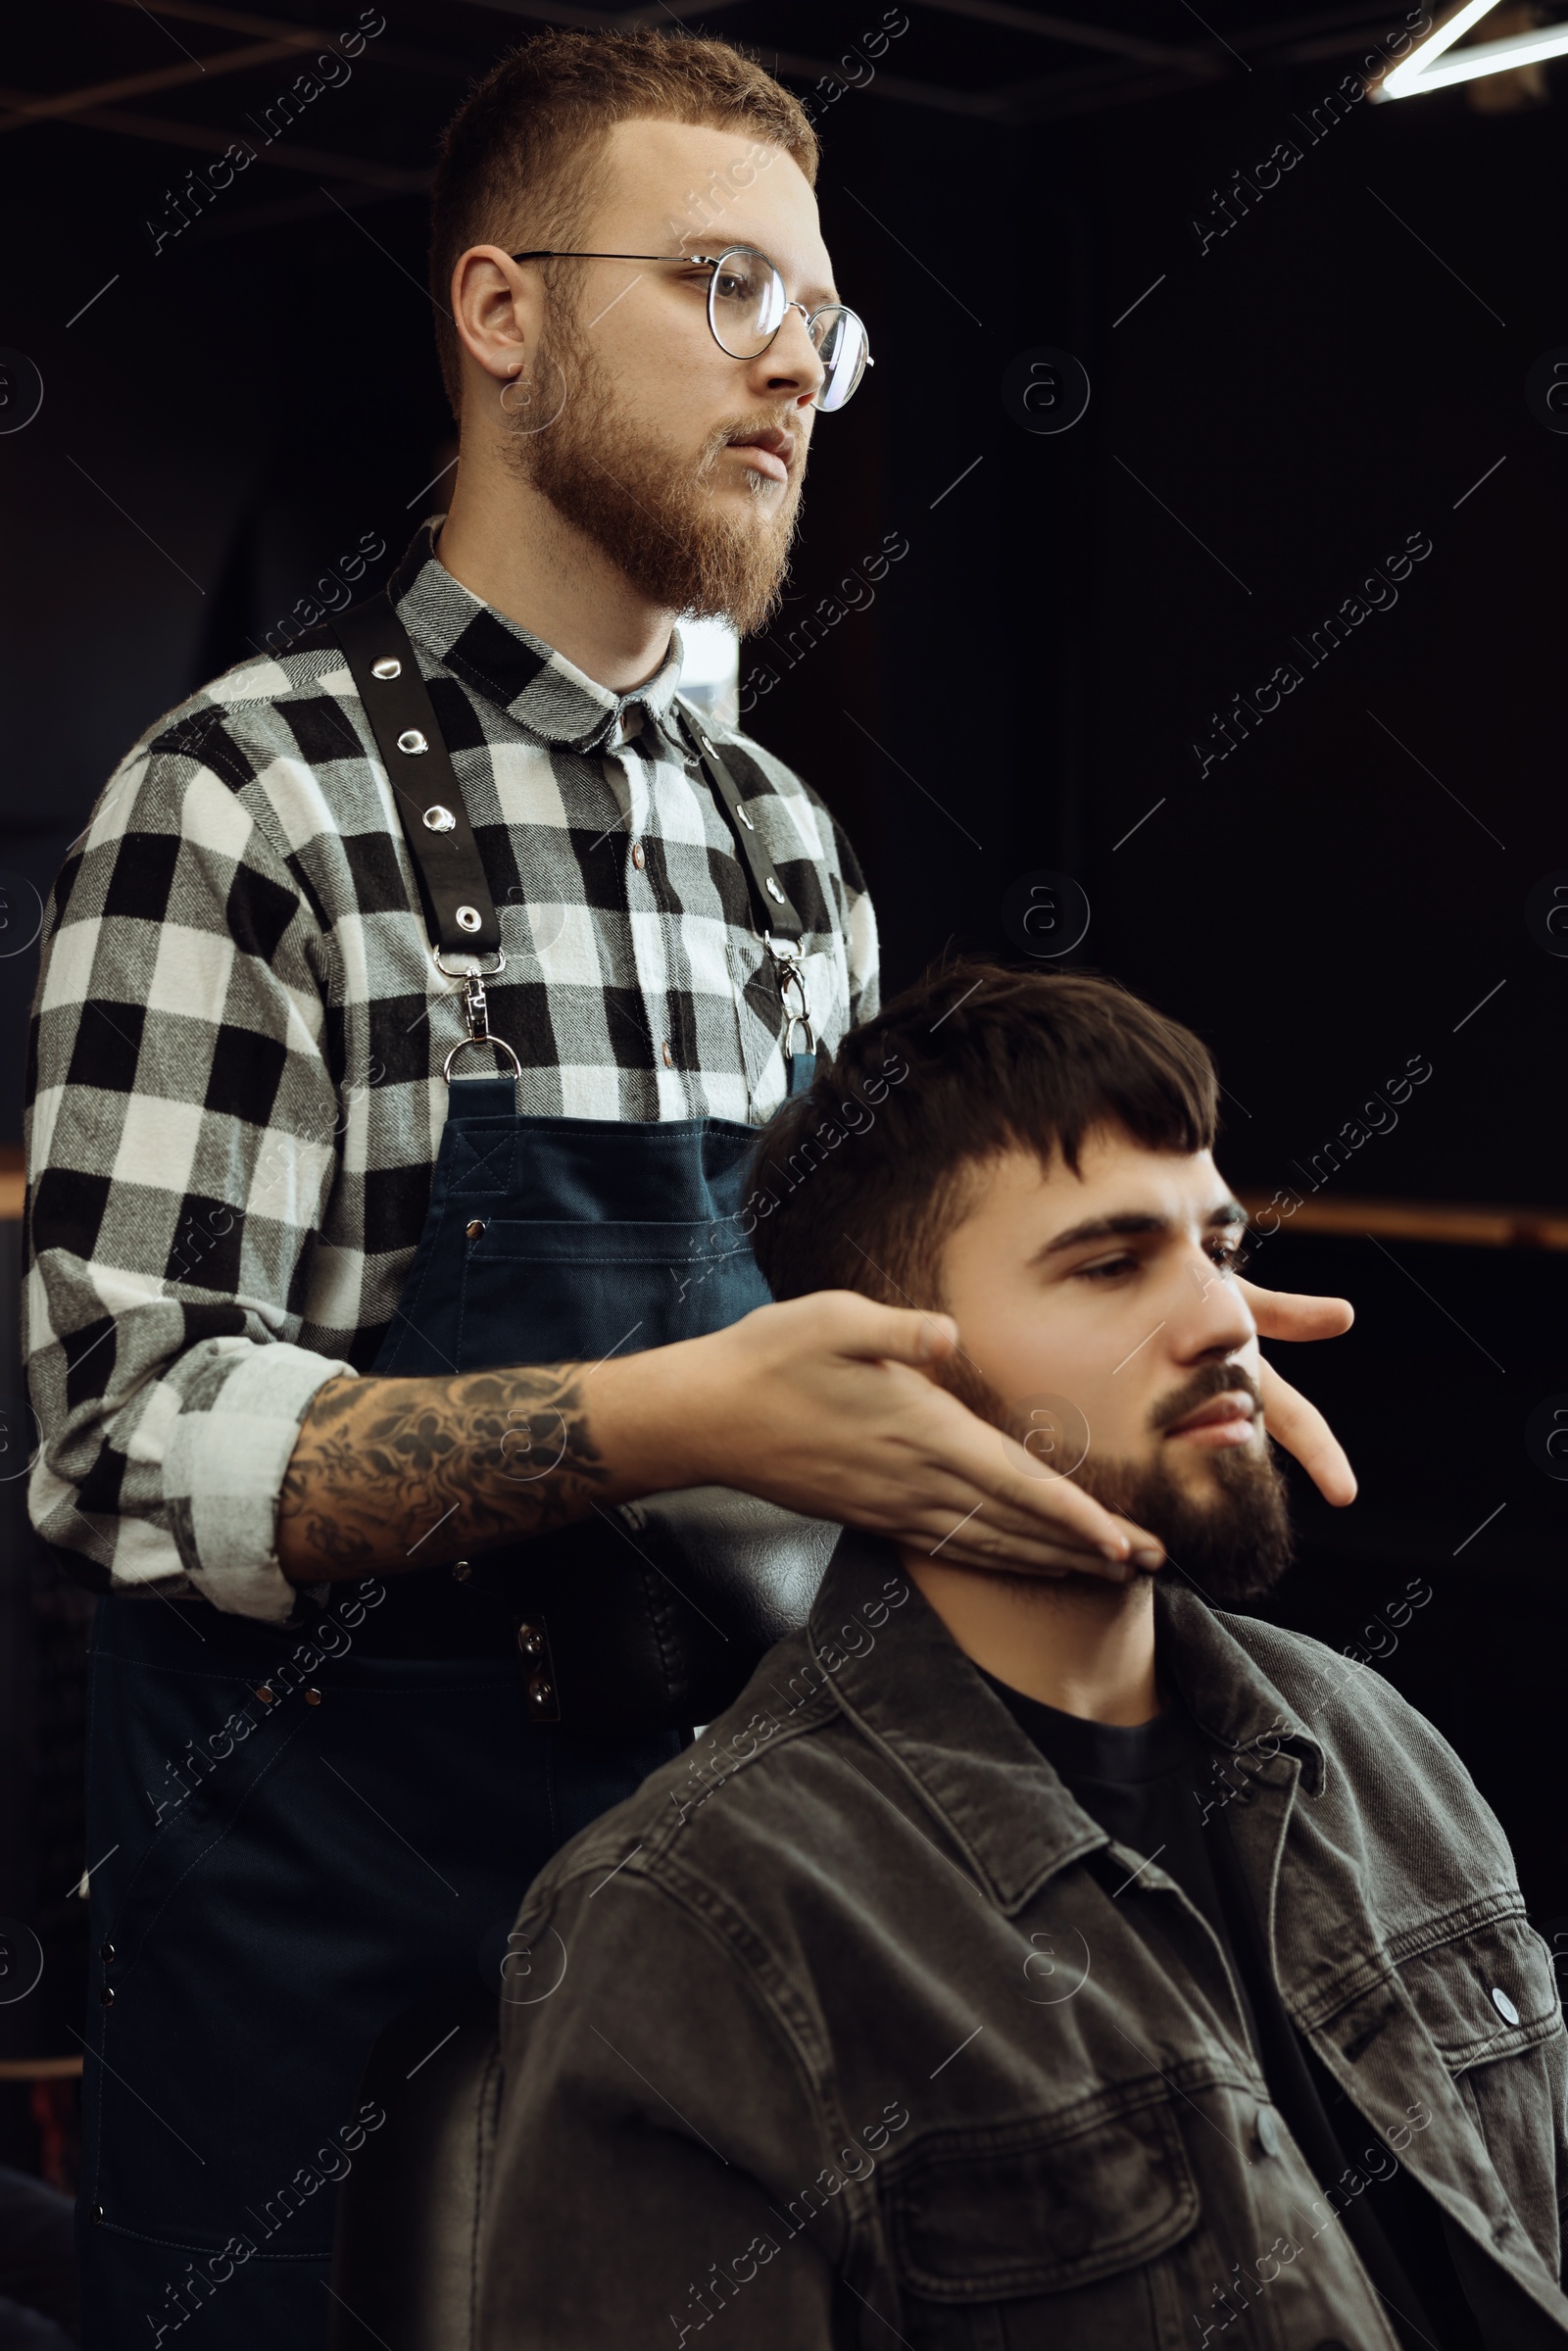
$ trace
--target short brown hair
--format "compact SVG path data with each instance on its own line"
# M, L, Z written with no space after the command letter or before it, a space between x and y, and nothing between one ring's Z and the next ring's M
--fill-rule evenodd
M751 1196L743 1219L761 1270L778 1299L831 1287L857 1290L891 1304L941 1305L940 1260L948 1236L962 1216L973 1170L1006 1150L1023 1148L1049 1166L1059 1156L1076 1172L1082 1142L1097 1127L1118 1127L1147 1148L1190 1154L1212 1147L1217 1125L1217 1086L1209 1053L1197 1037L1108 979L1085 972L1041 973L969 959L929 973L843 1042L806 1094L786 1105L761 1138L750 1170Z
M472 90L444 132L432 192L429 269L438 352L448 397L456 416L461 397L460 345L447 309L452 269L469 245L494 242L509 250L571 246L593 191L595 166L606 134L618 122L643 118L748 130L790 156L814 186L819 149L809 121L796 98L750 57L725 41L635 28L615 31L553 30L537 35L502 59ZM711 201L693 191L696 206Z

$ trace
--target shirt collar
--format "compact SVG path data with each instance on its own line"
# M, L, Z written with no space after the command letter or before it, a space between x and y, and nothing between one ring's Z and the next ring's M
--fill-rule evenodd
M388 586L388 593L408 635L468 686L544 741L583 753L613 751L651 726L674 739L672 707L679 683L683 650L678 631L672 631L668 656L653 677L627 694L617 694L594 680L515 621L474 596L445 568L434 549L444 514L422 522Z
M905 1572L893 1545L883 1539L849 1529L836 1547L812 1611L808 1634L811 1653L840 1709L895 1761L1004 1910L1014 1911L1056 1871L1107 1841L956 1644ZM1322 1751L1310 1731L1218 1616L1187 1589L1156 1585L1159 1652L1201 1729L1225 1749L1250 1748L1266 1758L1278 1745L1302 1749L1309 1774L1321 1775Z

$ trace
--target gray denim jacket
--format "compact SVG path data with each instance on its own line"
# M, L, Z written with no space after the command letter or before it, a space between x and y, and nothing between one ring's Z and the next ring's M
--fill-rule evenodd
M1161 1652L1200 1722L1230 1758L1214 1787L1264 1917L1286 2007L1369 2127L1339 2188L1325 2193L1270 2109L1226 1961L1207 1924L1159 1867L1110 1840L1075 1802L875 1538L849 1534L837 1549L808 1631L773 1649L742 1698L702 1739L557 1855L529 1892L514 1933L502 2021L507 2081L483 2238L484 2350L844 2351L1395 2351L1395 2339L1337 2213L1401 2161L1438 2198L1472 2290L1524 2288L1522 2341L1568 2342L1557 2201L1565 2177L1565 2034L1551 1960L1528 1923L1502 1830L1448 1744L1376 1674L1298 1635L1207 1607L1182 1588L1158 1590Z

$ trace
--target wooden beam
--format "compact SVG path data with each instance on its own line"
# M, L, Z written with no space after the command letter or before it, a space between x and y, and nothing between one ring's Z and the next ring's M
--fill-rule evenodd
M118 108L87 106L78 108L63 118L66 122L220 155L235 144L248 147L257 161L317 177L331 176L399 193L425 192L431 183L431 172L302 146L287 138L260 143L253 128L239 133L181 120L151 117ZM34 94L0 88L0 107L19 108L30 105Z
M62 117L122 98L138 97L294 55L293 47L273 40L222 52L208 59L161 69L46 97L24 98L17 94L5 101L12 109L10 120L0 121L0 132L17 129L31 122Z
M208 4L204 0L158 0L157 15L270 39L299 52L335 48L340 35L315 27ZM469 63L446 53L415 50L376 35L363 51L358 63L371 58L422 73L443 74L466 81L473 77ZM140 0L110 0L110 4L132 8L147 13Z
M1275 1204L1274 1196L1243 1191L1238 1196L1250 1217L1270 1216L1262 1234L1307 1232L1392 1239L1429 1244L1491 1248L1525 1248L1549 1250L1568 1250L1568 1213L1537 1207L1426 1202L1349 1198L1306 1199L1290 1214Z

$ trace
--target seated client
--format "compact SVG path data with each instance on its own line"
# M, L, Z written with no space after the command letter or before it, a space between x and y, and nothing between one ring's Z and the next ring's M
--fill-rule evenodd
M1500 1827L1446 1741L1373 1671L1247 1612L1289 1561L1287 1503L1259 1418L1257 1335L1234 1279L1246 1220L1215 1169L1216 1081L1199 1041L1107 981L970 965L915 987L856 1034L763 1140L754 1179L755 1249L778 1298L843 1287L952 1317L958 1337L939 1372L1037 1475L1066 1474L1161 1538L1167 1564L1107 1579L975 1570L853 1529L838 1543L808 1631L778 1645L726 1716L549 1863L520 1913L502 2027L507 2080L485 2232L482 2339L488 2351L623 2351L727 2342L737 2350L1167 2351L1218 2342L1286 2351L1516 2351L1568 2341L1557 2209L1564 2177L1565 2036L1550 1958L1529 1924ZM897 1053L908 1074L872 1105L864 1084Z

